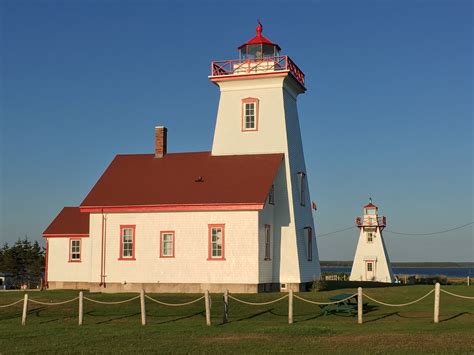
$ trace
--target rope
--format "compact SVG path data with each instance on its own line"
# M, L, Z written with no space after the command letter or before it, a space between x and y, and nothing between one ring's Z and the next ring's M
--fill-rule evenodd
M112 301L110 302L95 300L84 296L84 299L95 303L107 305L114 305L126 303L134 300L140 298L140 295L121 301Z
M460 295L452 293L442 289L440 289L440 291L450 295L456 297L467 299L474 299L474 297Z
M205 296L202 296L195 300L183 303L176 304L174 303L168 303L161 301L155 299L147 295L145 295L146 298L156 303L166 306L174 307L183 306L189 305L197 302L203 299L204 299Z
M398 307L407 306L418 302L425 298L429 295L434 292L434 289L418 299L414 301L402 304L391 304L382 302L372 298L371 297L364 293L362 294L366 297L374 302L378 303L382 305L394 307Z
M10 304L5 305L1 305L0 308L6 308L17 304L23 301L23 299L21 299L17 301Z
M28 299L28 301L34 303L47 306L52 306L65 304L78 300L79 297L75 297L77 298L73 298L73 299L61 302L43 302L32 299Z
M268 305L282 300L288 297L288 294L285 295L275 300L267 302L259 303L249 302L236 298L229 294L228 296L229 298L241 303L249 305L257 306Z
M308 303L319 305L327 305L340 303L350 299L357 295L357 293L354 294L344 299L332 302L321 302L311 301L303 298L295 294L294 295L295 298Z

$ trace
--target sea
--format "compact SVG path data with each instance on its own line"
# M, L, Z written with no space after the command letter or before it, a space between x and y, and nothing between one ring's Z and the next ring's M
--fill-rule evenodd
M395 275L417 275L432 276L441 275L451 277L468 277L466 276L474 277L474 268L442 267L393 267L392 270ZM340 273L345 273L350 274L352 268L348 267L321 267L321 272Z

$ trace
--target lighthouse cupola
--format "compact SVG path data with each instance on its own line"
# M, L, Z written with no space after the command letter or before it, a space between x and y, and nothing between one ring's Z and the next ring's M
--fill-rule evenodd
M248 60L257 59L277 57L280 56L280 51L281 49L278 44L274 43L267 38L262 35L263 27L259 20L256 30L256 36L240 46L238 48L240 56L240 59L250 59Z
M369 203L363 207L363 217L356 217L356 223L359 228L368 227L378 226L382 229L384 229L386 225L386 216L380 216L379 218L378 211L378 207L372 203L372 199L369 197Z

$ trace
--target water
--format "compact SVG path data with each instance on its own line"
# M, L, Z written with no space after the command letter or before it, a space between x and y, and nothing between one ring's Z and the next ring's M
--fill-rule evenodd
M395 275L401 274L404 275L424 275L429 276L442 275L452 277L465 277L469 276L474 277L474 269L470 268L440 268L406 267L393 267L392 269ZM340 272L350 274L352 268L348 267L321 267L321 272L342 273Z

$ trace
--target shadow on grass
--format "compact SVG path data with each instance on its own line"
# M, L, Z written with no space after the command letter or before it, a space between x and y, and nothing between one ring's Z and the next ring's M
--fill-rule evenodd
M240 322L246 320L252 319L268 313L276 315L273 313L273 309L269 309L269 310L262 311L254 314L237 319L233 320L230 320L226 323L225 324L235 323L236 322ZM229 318L233 316L231 315L233 314L229 313ZM224 325L223 323L222 325Z
M398 316L399 314L398 310L397 312L393 312L385 314L383 314L375 318L368 320L364 320L364 323L369 323L394 316Z
M162 324L171 323L186 319L192 318L196 316L200 315L203 317L205 317L205 311L201 311L185 316L183 316L176 318L168 320L155 323L153 324ZM168 318L171 316L160 316L148 315L147 313L147 319L150 318L162 318L166 317Z
M460 313L459 313L450 317L440 320L440 324L442 322L446 322L450 320L455 319L464 315L469 314L473 314L470 312L462 312Z
M139 311L138 313L128 314L130 315L125 315L117 317L114 317L107 320L97 322L94 324L101 324L110 323L119 320L135 317L141 314L140 313Z

